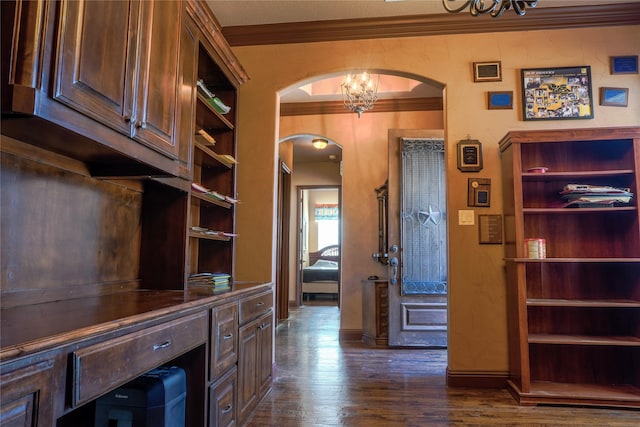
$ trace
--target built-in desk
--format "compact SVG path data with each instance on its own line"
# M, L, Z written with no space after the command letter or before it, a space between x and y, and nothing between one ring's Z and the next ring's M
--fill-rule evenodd
M3 309L1 313L0 360L2 407L0 411L0 425L8 425L17 420L32 420L32 425L51 425L63 426L80 425L93 417L96 398L158 366L169 364L182 367L187 372L187 426L218 425L214 420L207 420L208 390L220 376L235 375L237 359L220 375L209 375L210 349L219 344L219 330L213 326L219 308L229 312L229 307L244 307L244 311L255 309L250 305L256 300L266 317L273 316L272 307L273 289L271 284L249 283L235 283L231 291L216 295L209 286L193 286L184 291L139 290ZM233 329L225 329L225 339L238 343L238 322ZM235 420L236 400L227 404ZM262 382L265 372L256 372ZM236 358L242 360L241 351ZM254 372L242 372L248 376Z

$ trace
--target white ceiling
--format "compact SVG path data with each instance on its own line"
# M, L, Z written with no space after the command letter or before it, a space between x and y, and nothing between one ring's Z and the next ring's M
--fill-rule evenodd
M367 18L373 18L446 13L441 0L406 0L396 1L374 0L256 0L249 1L234 0L206 0L222 27L299 22ZM624 3L629 2L640 2L640 0L539 0L537 8ZM462 4L463 0L453 0L450 4ZM535 9L527 8L527 13L535 13ZM504 13L514 13L512 10Z

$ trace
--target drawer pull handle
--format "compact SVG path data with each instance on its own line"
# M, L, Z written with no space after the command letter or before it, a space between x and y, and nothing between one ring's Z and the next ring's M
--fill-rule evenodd
M259 327L260 330L264 330L265 329L267 325L264 323L262 323Z
M171 345L171 341L169 340L166 341L160 344L154 344L153 347L153 351L157 351L157 350L169 347Z
M264 306L264 302L261 301L257 303L256 306L257 307L259 307Z
M222 339L227 340L233 337L233 334L228 334L222 337L224 338Z
M232 407L232 406L233 405L229 404L220 412L225 413L227 413L231 411Z

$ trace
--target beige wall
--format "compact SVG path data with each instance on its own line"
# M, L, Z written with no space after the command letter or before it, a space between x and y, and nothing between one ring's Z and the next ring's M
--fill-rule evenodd
M238 195L243 202L238 208L238 237L236 273L239 279L274 280L275 188L277 141L289 133L297 133L295 126L279 128L277 91L294 84L318 76L365 67L373 71L408 73L438 82L446 88L444 125L447 145L450 283L449 308L449 368L452 372L483 373L507 371L506 306L501 245L478 245L477 227L457 225L457 210L466 209L467 177L474 176L492 179L492 206L476 213L501 213L501 201L498 141L508 130L640 125L640 80L637 75L609 75L610 55L640 55L640 26L470 35L442 36L233 48L251 78L240 90ZM305 132L325 135L341 144L344 150L343 200L358 207L358 214L351 216L347 205L343 205L343 290L341 312L341 330L348 331L361 329L360 279L376 272L369 257L376 245L374 188L385 180L386 150L386 129L412 129L428 127L420 122L429 114L397 114L381 123L380 113L366 112L359 121L355 116L337 132L332 115L313 118L313 128L306 128ZM590 64L593 83L595 118L591 120L574 120L539 122L522 122L519 77L520 68L570 66ZM485 170L476 174L464 174L456 169L455 144L468 135L483 142ZM490 83L473 83L471 62L502 60L503 81ZM600 86L629 87L629 104L627 108L599 106L597 93ZM486 110L486 92L490 91L514 90L514 110ZM258 209L268 215L256 221L254 212Z

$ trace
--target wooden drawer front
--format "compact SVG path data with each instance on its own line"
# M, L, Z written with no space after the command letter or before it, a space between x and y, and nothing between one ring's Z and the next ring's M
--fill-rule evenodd
M273 304L273 295L272 291L268 291L268 292L242 300L240 304L240 323L241 325L256 318L271 309Z
M237 362L237 352L238 340L237 336L238 326L238 306L236 302L231 304L217 307L212 310L211 346L211 379L217 378L221 375Z
M236 402L237 388L236 384L237 380L237 370L234 368L216 383L210 387L209 406L209 427L222 427L235 426L237 417Z
M146 372L207 341L208 319L207 311L203 312L114 339L73 352L73 406L81 405L118 386Z

